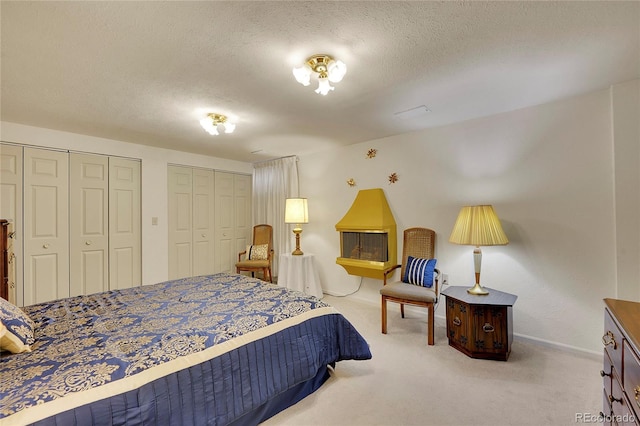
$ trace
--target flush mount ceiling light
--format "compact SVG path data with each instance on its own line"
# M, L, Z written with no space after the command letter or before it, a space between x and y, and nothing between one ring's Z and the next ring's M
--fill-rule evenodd
M317 73L319 84L315 92L322 95L326 95L330 91L335 90L328 82L336 83L341 81L347 70L346 66L342 61L336 60L327 55L314 55L307 59L305 65L293 69L293 74L298 82L305 86L310 85L310 80L312 73Z
M213 113L206 114L208 115L199 121L201 125L209 134L214 135L219 135L218 127L222 124L225 133L232 133L235 129L236 125L230 122L227 116L220 114Z

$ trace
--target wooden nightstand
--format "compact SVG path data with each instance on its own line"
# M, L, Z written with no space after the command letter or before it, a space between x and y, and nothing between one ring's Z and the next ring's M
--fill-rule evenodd
M471 357L506 361L509 357L513 335L512 307L518 296L487 288L489 295L472 295L467 292L467 287L456 286L447 288L440 293L446 296L446 312L447 334L449 345Z

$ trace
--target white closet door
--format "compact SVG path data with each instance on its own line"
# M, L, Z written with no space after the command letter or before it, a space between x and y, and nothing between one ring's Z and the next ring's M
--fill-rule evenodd
M244 247L238 249L235 239L235 232L234 174L225 172L215 171L215 237L216 241L215 250L216 254L215 259L216 272L236 272L235 265L237 261L239 252L244 250Z
M141 285L142 279L141 270L141 161L122 158L110 157L109 162L109 289L122 289Z
M168 171L169 275L169 279L224 272L234 272L238 254L250 241L252 231L251 222L251 176L182 166L169 165Z
M215 272L214 258L214 226L213 222L214 214L214 174L213 170L198 169L193 169L193 230L192 234L193 250L193 275L196 276L200 275L211 274Z
M15 283L20 288L16 288L15 301L20 307L24 305L22 286L23 280L22 254L23 238L22 232L23 216L22 208L23 204L22 198L23 190L23 147L5 144L0 144L0 218L9 220L13 222L13 230L14 234L13 243L13 252L15 256L13 261L13 265L15 273Z
M24 155L24 260L24 304L28 305L69 296L68 187L68 153L29 148L24 148Z
M235 265L238 259L238 253L244 250L252 241L251 204L251 176L225 172L215 171L215 201L216 247L216 272L236 272Z
M109 160L108 156L71 153L70 158L69 184L70 188L70 210L69 214L70 232L70 296L101 292L109 290L108 214L108 192Z
M168 273L169 279L175 279L192 276L192 206L193 191L192 180L192 169L188 167L175 166L169 165L168 170L168 180L169 192L168 196L169 260L169 269Z
M252 223L251 205L252 189L252 177L248 175L234 174L234 192L235 218L234 235L236 252L243 251L248 244L251 244L253 228Z

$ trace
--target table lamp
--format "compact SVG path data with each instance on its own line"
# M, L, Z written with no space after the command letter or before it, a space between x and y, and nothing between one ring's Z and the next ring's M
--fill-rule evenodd
M486 295L490 293L480 285L480 275L482 254L479 246L505 245L508 244L508 240L501 226L501 224L493 208L491 205L480 205L478 206L465 206L460 211L449 239L450 243L465 245L470 245L475 246L474 252L475 284L472 288L467 289L468 293L476 295Z
M300 224L304 223L308 223L308 206L306 198L290 198L286 199L285 212L285 223L290 224L295 224L295 228L293 229L296 239L296 247L292 254L293 255L304 255L300 248L300 235L302 231Z

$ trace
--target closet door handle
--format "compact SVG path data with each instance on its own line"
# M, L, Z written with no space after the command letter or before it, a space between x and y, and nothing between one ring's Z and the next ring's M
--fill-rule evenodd
M88 240L84 243L87 245L91 245L92 243L92 241L90 240Z
M45 249L48 249L50 245L48 243L44 243L42 247Z

